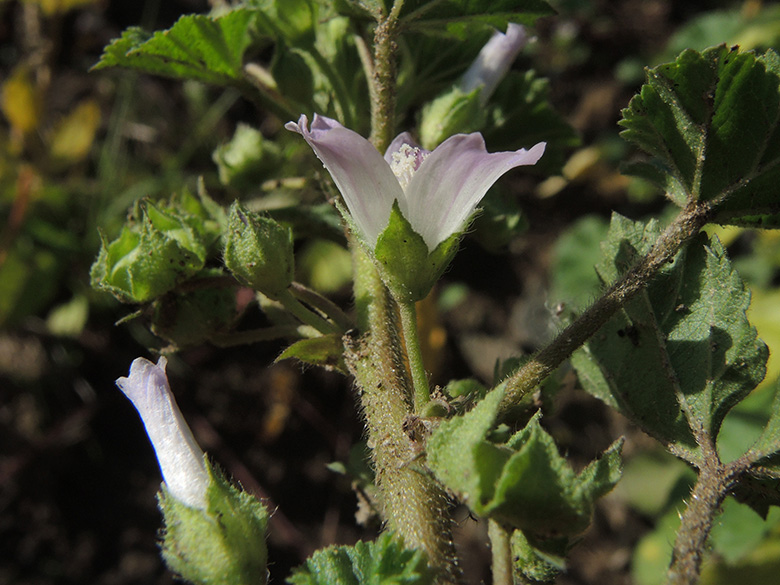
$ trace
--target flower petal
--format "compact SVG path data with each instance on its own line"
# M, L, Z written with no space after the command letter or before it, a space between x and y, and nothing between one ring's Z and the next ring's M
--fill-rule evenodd
M518 54L527 43L529 37L524 26L509 22L505 33L497 31L481 50L477 58L460 79L459 86L465 93L469 93L478 87L482 86L480 101L484 105L504 77Z
M480 133L465 134L449 137L425 159L408 186L406 194L409 210L407 217L415 231L420 233L431 250L435 249L437 245L461 229L487 191L501 175L518 166L535 164L544 153L545 143L539 143L527 151L523 149L513 152L488 153Z
M297 123L289 122L284 127L302 135L329 172L342 195L353 219L371 246L375 246L378 235L387 227L394 199L403 200L403 192L395 176L383 157L370 142L355 132L344 127L335 120L315 114L310 131L307 117L303 114Z
M129 377L122 377L116 380L116 384L131 401L139 412L156 453L166 486L172 495L189 506L201 509L206 508L206 491L210 481L204 460L204 455L194 438L178 407L171 391L165 371L167 360L161 356L156 365L144 358L138 358L133 361L130 370Z

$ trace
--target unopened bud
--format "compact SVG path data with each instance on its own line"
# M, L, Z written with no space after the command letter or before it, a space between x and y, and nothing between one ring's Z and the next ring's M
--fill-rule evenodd
M272 298L277 298L280 293L289 287L294 277L293 239L292 230L267 217L243 209L239 204L235 203L231 207L228 220L228 229L224 252L225 265L241 281Z

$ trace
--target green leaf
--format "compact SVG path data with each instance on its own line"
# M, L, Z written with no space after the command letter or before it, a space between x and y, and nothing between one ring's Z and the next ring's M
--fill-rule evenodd
M554 302L562 302L572 306L576 309L583 309L599 294L601 284L594 266L600 255L600 243L606 239L609 224L603 217L595 215L589 215L581 218L571 225L558 239L554 247L551 274L550 299Z
M236 291L234 287L221 287L216 286L181 293L171 292L154 301L151 326L152 332L179 348L200 344L209 340L217 333L222 333L229 329L237 318ZM207 269L196 275L196 278L217 278L224 275L220 269Z
M593 502L613 488L619 478L621 440L612 445L599 460L594 461L579 474L575 474L564 458L560 456L553 440L539 425L539 413L520 431L502 445L488 441L504 391L500 385L478 403L470 412L441 423L427 443L428 463L435 476L449 489L457 493L475 513L492 518L505 525L521 529L525 534L545 538L553 536L573 536L583 531L590 523Z
M402 25L412 31L464 39L471 33L490 27L504 31L509 22L531 25L540 17L554 15L555 11L543 0L424 0L409 0L404 3L401 13Z
M775 390L775 396L770 411L771 415L760 436L747 453L748 458L752 461L760 461L761 459L768 458L780 453L780 391Z
M621 309L572 359L585 389L619 410L650 434L669 446L675 454L694 464L700 459L693 429L704 432L715 441L725 414L763 379L768 352L764 343L757 338L745 315L750 297L737 273L733 270L720 242L714 237L710 242L702 235L662 269L644 290ZM654 221L645 226L614 215L608 240L603 244L604 260L596 266L603 282L612 282L630 266L637 257L646 253L659 234L660 228Z
M426 557L422 551L405 549L390 533L384 533L375 541L367 543L360 541L353 546L333 546L317 551L302 565L294 570L287 582L293 585L429 585L433 583L434 572L428 567Z
M652 180L665 189L672 200L682 207L689 201L714 201L717 222L743 224L746 216L753 216L752 223L757 223L756 216L777 214L780 210L777 187L780 175L780 60L773 50L759 56L720 46L700 52L686 50L672 63L661 65L648 71L646 83L623 112L623 137L637 144L655 158L652 162L635 164L626 168L627 172Z
M137 27L128 28L121 37L106 47L104 53L94 69L118 66L137 70L147 73L183 79L192 79L218 85L229 85L243 82L243 54L254 40L251 29L257 18L257 11L246 8L238 8L218 17L199 15L184 15L168 30L149 33Z
M343 353L344 349L341 334L328 334L316 338L299 340L288 347L276 358L277 362L285 359L294 358L308 364L332 368L347 374L347 370L343 360Z

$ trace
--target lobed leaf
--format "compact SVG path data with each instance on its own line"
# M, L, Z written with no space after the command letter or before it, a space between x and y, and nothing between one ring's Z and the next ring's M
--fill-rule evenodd
M703 235L660 272L644 291L624 306L573 358L573 363L586 390L618 409L646 431L668 445L679 456L694 464L699 461L697 434L704 432L715 441L725 414L764 378L768 351L745 316L750 297L737 273L733 270L720 242L715 237L708 243ZM635 258L646 253L661 230L656 223L636 223L614 215L607 242L603 244L604 259L596 268L603 281L612 282L632 264Z
M434 431L427 444L428 465L438 479L448 488L458 494L475 513L492 518L505 525L520 529L526 534L542 538L577 535L587 527L591 518L593 502L613 488L621 473L620 453L622 439L613 444L599 460L593 462L577 475L559 453L553 440L539 424L539 414L504 444L497 444L489 440L489 433L494 424L503 394L503 386L492 391L469 412L444 422Z
M649 162L634 163L626 167L626 172L651 180L660 185L675 203L682 206L691 201L713 201L717 222L754 225L766 222L774 227L780 212L780 196L777 191L780 172L780 60L773 50L759 56L722 45L701 52L686 50L673 62L648 70L646 83L623 111L622 137L637 144L655 158Z
M315 552L305 563L294 570L287 582L293 585L430 585L433 581L433 571L428 567L426 556L422 551L405 549L390 533L384 533L375 541L367 543L360 541L353 546L332 546Z
M120 37L107 46L100 60L93 68L98 69L117 66L133 69L148 73L183 79L192 79L217 85L230 85L243 81L243 55L254 39L250 31L256 20L258 12L247 8L238 8L218 17L199 15L184 15L168 30L149 33L137 27L127 28Z

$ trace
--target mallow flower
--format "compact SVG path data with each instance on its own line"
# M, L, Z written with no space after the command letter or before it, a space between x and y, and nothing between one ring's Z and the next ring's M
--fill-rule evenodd
M402 133L393 140L384 156L365 138L332 119L315 114L310 129L307 116L302 115L296 123L290 122L284 127L302 135L329 172L341 194L349 212L350 220L360 236L390 273L391 289L405 289L404 296L417 300L426 294L451 258L457 238L464 230L486 192L504 173L518 166L535 164L544 153L545 143L538 143L529 150L488 153L481 133L452 135L431 152L420 148L407 133ZM403 226L390 224L396 205L402 222L425 243L422 252L412 249L409 234ZM443 245L447 248L446 255L438 248ZM396 268L388 265L397 261Z
M528 34L524 26L509 22L505 34L497 30L488 42L484 45L476 59L463 75L457 85L465 94L481 87L480 102L483 106L487 102L497 86L504 77L518 54L528 42Z
M204 510L207 504L206 494L210 483L210 476L205 463L204 454L196 442L178 407L170 388L165 370L167 363L166 357L160 357L157 365L144 358L137 358L132 363L128 377L120 377L115 383L135 406L140 415L156 454L168 492L177 499L190 507Z

